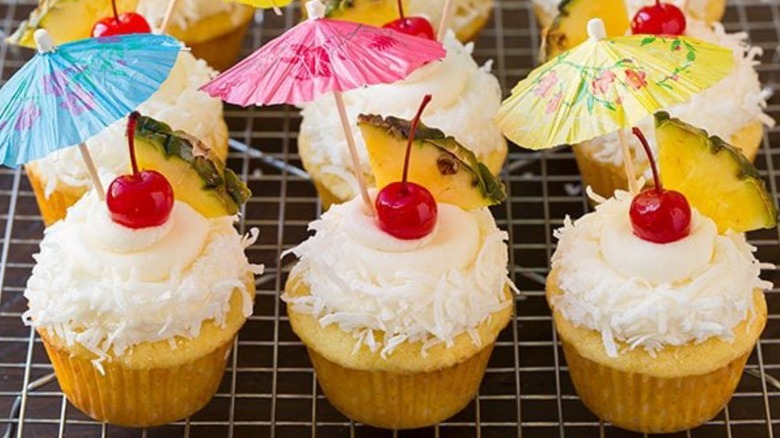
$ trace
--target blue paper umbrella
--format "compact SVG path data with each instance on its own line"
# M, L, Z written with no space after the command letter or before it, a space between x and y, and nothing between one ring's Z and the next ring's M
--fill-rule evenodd
M54 151L70 146L81 145L84 153L83 142L126 115L153 95L168 76L182 47L181 43L171 37L162 35L140 34L82 40L54 47L48 34L40 29L35 36L39 52L13 76L0 90L0 163L13 167L41 158Z

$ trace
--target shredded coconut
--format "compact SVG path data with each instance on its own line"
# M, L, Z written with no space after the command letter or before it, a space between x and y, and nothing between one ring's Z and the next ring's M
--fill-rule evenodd
M356 350L363 344L387 357L403 342L423 342L422 355L429 347L442 343L450 346L459 334L468 332L476 346L481 342L476 328L491 315L513 304L504 291L509 282L507 275L507 234L498 229L487 209L466 213L477 222L479 229L478 251L464 270L450 266L451 261L446 253L438 254L422 265L408 263L401 271L376 263L364 243L353 239L346 219L348 204L334 206L309 227L317 234L289 251L301 259L290 275L305 282L310 288L310 295L303 297L282 296L297 312L314 315L324 327L335 323L344 331L352 334L356 340ZM376 338L375 331L384 333L383 342ZM409 249L403 256L417 251ZM387 257L398 252L389 250Z
M22 315L25 324L48 330L71 346L78 343L99 357L96 365L109 358L110 353L119 356L139 343L172 340L178 336L189 338L197 337L204 322L212 319L219 327L224 325L233 291L237 288L243 295L242 312L246 317L252 313L252 298L244 283L249 273L260 274L264 268L248 262L243 250L257 240L257 229L242 237L236 232L232 225L236 218L228 217L211 220L204 248L189 266L177 266L176 260L171 260L170 276L160 281L144 281L142 267L126 271L102 265L105 261L93 256L89 266L83 266L83 257L76 256L73 242L68 235L74 229L69 219L74 209L78 212L92 196L87 196L72 208L69 217L47 229L38 254L34 255L36 263L24 294L29 302L29 310Z
M614 358L619 354L617 341L627 344L629 349L643 348L652 354L668 345L676 346L694 342L699 343L716 336L728 341L733 339L733 329L753 313L753 294L756 289L769 289L773 285L759 278L761 265L752 254L756 249L747 243L743 234L732 233L714 236L714 251L710 264L696 269L690 279L676 283L655 284L644 278L622 276L611 267L600 252L603 227L611 222L608 217L620 214L628 220L627 205L631 198L626 192L618 191L615 197L597 207L597 211L574 222L567 217L562 228L556 231L559 244L552 261L558 286L564 294L552 298L552 306L574 325L600 332L608 354ZM686 254L669 254L668 256L686 264ZM649 258L648 265L655 262Z

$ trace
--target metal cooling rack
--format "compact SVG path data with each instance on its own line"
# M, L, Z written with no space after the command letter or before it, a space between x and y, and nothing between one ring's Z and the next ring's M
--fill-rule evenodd
M46 354L34 332L22 324L20 314L27 305L22 295L43 228L29 183L19 170L0 169L0 389L0 432L6 436L43 437L396 437L629 437L638 436L600 423L578 400L569 378L544 297L544 281L554 244L551 231L562 224L563 216L579 217L588 209L573 156L565 149L546 153L512 151L505 173L510 198L506 205L494 211L501 227L510 231L512 274L522 294L517 301L517 316L500 337L477 399L458 415L435 428L394 434L352 423L331 407L318 388L305 349L290 329L279 294L291 265L279 261L280 253L307 237L306 225L321 213L316 193L301 167L295 144L300 118L294 109L227 109L226 114L234 141L229 164L245 178L256 195L248 204L240 228L259 227L262 239L247 251L252 261L265 264L268 272L258 280L255 313L240 333L219 392L207 407L184 422L150 430L125 429L96 423L71 406L59 390ZM780 334L780 289L772 289L767 296L771 313L763 336L751 358L733 401L715 420L680 437L752 437L780 435ZM539 32L527 0L497 0L494 17L477 42L475 56L482 62L494 58L496 72L505 89L526 75L537 56ZM780 85L780 0L731 0L725 20L728 31L748 30L753 43L765 49L760 74L769 94ZM768 131L757 162L777 201L780 181L780 127ZM279 34L297 19L290 8L284 18L260 14L246 42L246 52ZM771 229L750 235L762 261L780 264L780 231ZM33 8L34 0L0 0L0 30L8 32ZM0 78L7 79L31 54L0 43ZM780 97L771 98L768 111L780 121ZM780 285L779 271L766 271L765 278Z

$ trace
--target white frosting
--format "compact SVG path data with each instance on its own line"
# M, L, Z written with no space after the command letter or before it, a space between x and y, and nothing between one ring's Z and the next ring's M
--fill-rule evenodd
M471 56L473 44L463 46L450 32L444 43L447 49L447 57L441 62L435 62L421 68L404 80L393 84L373 86L344 93L349 119L354 121L353 126L364 173L371 174L365 144L357 124L357 116L362 113L373 113L411 119L415 114L424 95L430 93L434 97L421 119L426 125L437 128L452 136L482 159L505 144L502 134L493 120L501 102L501 91L497 79L489 73L490 63L480 68ZM310 143L313 154L310 159L313 164L324 167L323 171L337 176L352 184L353 192L357 193L354 171L337 110L332 95L326 95L305 106L302 112L301 137L305 137Z
M261 274L263 267L249 264L243 250L256 239L256 231L246 238L240 236L232 226L233 217L207 219L184 203L176 202L168 223L158 227L134 230L119 225L110 220L105 204L91 191L69 210L66 218L46 229L39 253L34 256L36 263L24 294L29 302L29 310L22 315L26 324L50 330L70 345L81 344L104 360L110 351L118 356L138 343L171 340L175 337L196 338L204 321L213 320L220 326L224 325L233 291L238 288L243 294L243 313L246 317L252 313L252 298L244 283L250 273Z
M700 21L689 19L686 34L733 50L736 62L734 71L721 82L697 95L687 102L668 109L671 115L697 127L704 129L711 135L717 135L727 141L736 133L751 123L759 121L770 127L774 125L774 120L764 113L766 103L761 91L761 86L758 75L754 68L759 62L755 59L763 52L757 47L749 47L746 43L747 33L726 34L721 23L716 23L711 27ZM623 156L618 137L616 133L598 139L585 146L590 149L596 160L622 166ZM628 138L631 149L639 152L633 154L638 171L645 172L645 177L650 178L650 171L638 140L629 133ZM652 148L656 147L653 117L649 117L638 124L649 141Z
M447 204L439 204L438 224L432 234L419 241L399 240L380 230L372 218L363 214L361 200L353 200L345 204L335 205L309 227L317 234L290 251L301 259L290 275L305 282L310 288L310 296L293 298L286 295L282 298L292 305L294 311L314 315L324 327L334 323L357 338L356 348L364 344L386 356L403 342L423 341L423 350L442 342L450 345L456 336L465 332L470 334L475 345L479 343L476 328L490 315L511 305L513 301L506 296L508 255L506 244L507 234L499 230L487 208L468 212ZM385 332L383 343L375 339L374 331Z
M493 0L452 0L453 15L448 27L452 29L461 29L469 27L473 22L485 19L491 14ZM409 7L409 15L421 15L427 17L434 26L438 28L442 17L444 1L422 0L410 0Z
M242 15L241 10L244 6L234 2L218 0L177 0L174 10L171 16L170 23L180 29L185 30L194 24L201 20L224 13L229 14L233 25L240 25ZM155 28L159 28L163 20L169 4L170 0L139 0L136 11L145 17L150 24Z
M627 192L617 191L615 197L598 206L595 213L590 213L573 223L567 216L563 227L555 232L560 244L551 260L557 283L563 294L552 298L551 305L573 324L600 332L608 355L616 357L619 353L616 341L624 342L632 348L642 347L652 353L664 347L704 341L712 337L718 337L728 341L733 339L733 329L753 313L753 294L756 289L770 289L772 284L759 279L761 266L752 253L756 250L747 243L743 234L731 233L719 236L713 221L694 211L690 236L671 244L657 244L641 240L631 232L629 213L631 198Z
M703 17L707 15L708 5L711 0L669 0L664 3L672 3L680 7L687 1L686 10L686 15L692 13L697 17ZM558 12L558 7L562 0L532 0L534 4L540 7L549 15L553 17L557 16ZM654 4L655 0L626 0L626 4L628 9L629 15L632 18L642 7Z
M169 76L156 93L138 108L141 113L167 123L175 130L182 130L195 137L204 140L211 138L222 122L222 104L220 100L212 98L197 89L217 74L204 61L195 59L189 52L181 51ZM108 127L97 135L89 139L86 143L104 182L109 183L115 176L125 173L129 167L129 157L126 145L126 119L123 118ZM66 148L51 154L36 163L36 171L45 179L45 193L48 198L55 190L58 182L75 187L92 187L88 171L77 148Z

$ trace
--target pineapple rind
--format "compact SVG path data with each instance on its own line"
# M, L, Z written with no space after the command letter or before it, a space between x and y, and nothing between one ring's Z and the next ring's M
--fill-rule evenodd
M183 168L193 171L201 183L201 187L182 187L182 190L200 190L204 193L203 205L191 205L209 217L214 217L238 214L239 206L245 203L251 196L251 192L232 170L226 167L212 152L196 139L181 131L173 131L167 124L146 116L141 116L138 120L135 133L138 141L154 146L164 160L178 160L182 161ZM192 193L184 192L176 190L177 181L173 180L174 192L179 194L184 199L197 201L198 197L191 197ZM205 208L204 204L211 204L216 199L220 205L219 209L211 205Z
M664 186L682 192L693 206L705 213L711 213L721 233L729 229L738 232L745 232L765 228L774 228L777 224L778 210L757 168L736 148L717 136L710 136L706 131L671 117L667 112L659 112L654 116L659 144L659 159ZM707 153L718 159L722 167L718 169L710 169L712 178L719 178L719 183L703 184L703 178L698 178L693 167L697 163L687 163L687 169L673 165L685 151L671 150L663 140L666 135L682 136L687 135L700 141L686 141L687 147L699 147L702 151L694 151L692 155ZM734 185L723 184L725 178L734 178ZM678 133L673 133L670 129L676 129ZM705 190L694 186L705 186ZM724 206L718 209L712 205Z
M479 161L473 152L459 144L453 137L445 135L441 130L429 127L420 122L413 143L417 148L422 148L426 145L433 146L441 152L451 156L460 163L472 178L472 185L479 195L480 200L477 204L481 206L488 206L500 204L506 199L506 193L503 184L499 178L495 177L485 165ZM390 116L385 118L378 115L359 115L358 124L363 128L367 126L384 131L387 135L404 144L408 141L411 130L411 121ZM475 208L470 204L463 208ZM412 167L416 161L412 159ZM463 196L464 202L468 197Z

